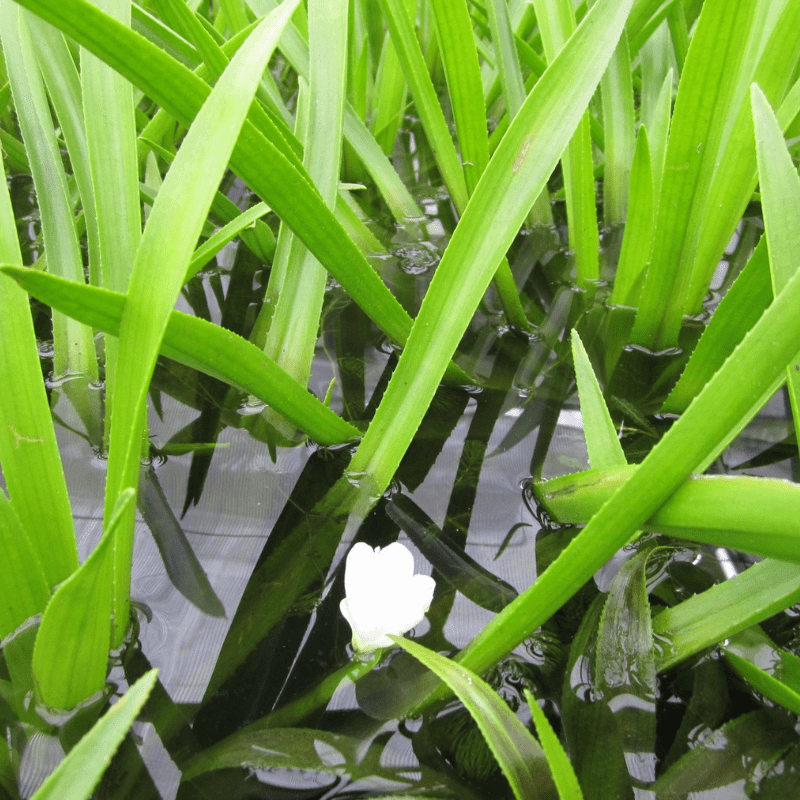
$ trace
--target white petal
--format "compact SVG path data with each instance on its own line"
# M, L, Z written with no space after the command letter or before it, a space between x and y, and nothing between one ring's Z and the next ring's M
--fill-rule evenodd
M364 582L372 573L372 565L374 557L374 549L362 541L353 546L347 556L345 570L345 593L348 598L352 598L360 589Z
M375 551L375 567L382 579L395 583L402 582L413 576L414 564L414 559L409 549L399 542L394 542L386 547Z
M387 634L402 634L421 622L432 601L435 582L431 577L413 574L414 565L412 553L401 543L393 543L383 549L370 547L364 543L357 543L348 554L345 575L346 598L340 603L340 609L353 629L353 649L364 651L393 645Z

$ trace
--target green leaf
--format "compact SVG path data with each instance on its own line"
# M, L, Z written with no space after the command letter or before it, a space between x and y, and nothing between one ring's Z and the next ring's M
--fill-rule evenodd
M800 564L800 485L784 480L743 476L706 476L692 475L641 525L641 529L696 542L701 542ZM622 468L579 472L535 484L534 489L536 497L551 517L561 523L586 524L635 472L635 465Z
M134 3L131 8L132 28L178 61L191 69L196 68L200 61L199 55L194 47L165 24L139 5Z
M535 86L509 128L486 169L450 241L424 299L410 337L372 423L350 466L354 473L365 472L373 477L380 491L387 486L432 399L445 368L501 260L550 175L584 111L606 65L625 20L630 3L600 1L593 6L577 30ZM457 309L452 302L458 297Z
M112 569L113 545L119 522L134 502L135 492L127 488L119 497L102 538L92 553L76 572L58 587L44 612L34 648L33 667L38 696L44 704L54 709L69 710L101 690L105 685L110 637Z
M79 742L46 780L33 796L32 800L88 800L115 752L146 701L157 679L158 670L154 668L141 677L120 700L116 702Z
M325 445L342 443L361 436L359 430L343 420L290 377L256 347L230 331L195 317L173 311L169 317L160 351L166 356L235 386L265 402L318 442ZM123 295L95 287L62 280L27 268L3 266L0 272L11 276L34 296L97 329L118 337L126 299Z
M470 17L466 5L458 0L434 0L432 7L435 15L437 35L455 122L467 193L471 195L489 160L489 146L481 74ZM519 87L515 75L520 72L504 4L498 2L493 15L498 18L495 28L503 40L502 50L509 84L507 88L514 94L510 107L513 117L521 106L526 96L519 76ZM503 259L493 279L508 322L520 330L529 330L529 325L507 260ZM542 206L550 213L545 190Z
M653 259L649 268L632 337L635 342L656 351L676 345L683 315L697 313L719 259L732 235L754 187L755 169L751 116L748 99L750 83L755 79L773 104L780 103L797 60L800 43L784 33L800 24L800 3L794 0L776 6L768 0L714 0L704 3L690 45L675 104L654 235Z
M664 413L682 413L720 367L728 356L753 326L773 299L766 238L762 237L748 262L719 304L693 352L678 382L673 388L660 410Z
M468 6L459 0L432 0L431 5L435 18L448 91L451 102L468 193L472 193L489 160L488 135L486 125L486 111L483 96L480 68Z
M654 189L651 157L646 127L642 125L639 131L630 172L629 208L611 299L611 304L636 306L641 290L641 282L648 264L651 252L654 211Z
M756 564L735 577L658 614L653 620L654 635L660 644L657 662L659 671L668 669L685 659L787 608L800 600L800 566L767 559Z
M595 469L625 465L627 461L604 399L598 382L582 342L574 328L571 332L571 343L585 436L590 463Z
M214 84L227 65L228 60L217 43L200 21L198 17L183 0L159 0L155 4L162 19L194 45L213 78Z
M583 113L574 128L574 132L561 158L566 200L570 249L574 251L578 282L584 289L599 278L599 243L589 113L584 106ZM567 0L533 0L547 62L551 64L575 29L575 17L572 3ZM621 34L609 32L609 38L617 47ZM605 63L606 69L614 53Z
M246 229L253 229L257 221L271 210L263 203L258 203L231 220L195 250L184 279L187 283L195 274L206 266L224 246L230 242Z
M765 232L768 244L773 291L776 295L800 266L798 255L800 251L800 227L796 224L800 214L800 178L785 145L781 129L763 93L757 85L751 86L751 99L755 129L757 158ZM795 433L800 432L800 359L796 359L787 366L787 386L794 422Z
M520 64L510 20L507 3L502 0L488 0L486 7L488 20L495 52L495 61L498 71L508 114L512 119L524 102L527 93L524 86Z
M88 51L82 51L80 60L82 93L87 149L87 163L82 167L91 172L93 206L95 210L98 240L90 266L90 282L115 291L127 291L135 256L142 236L142 212L139 197L138 164L136 136L134 89L126 79ZM105 404L111 409L117 381L118 341L113 339L107 342L105 349ZM130 26L131 0L103 0L96 5L126 25ZM105 434L107 439L111 427L107 424ZM40 27L51 27L38 20Z
M579 783L566 752L554 732L546 716L531 693L526 688L524 692L529 707L540 743L553 775L560 800L584 800Z
M396 220L402 224L422 216L421 211L378 143L350 103L346 103L343 130L346 141L355 151L372 178ZM290 24L279 45L287 59L300 76L308 80L309 74L309 64L308 45L299 31ZM263 14L275 7L277 0L248 0L248 4L256 13ZM405 83L401 72L402 93L397 102L400 107L394 109L404 114ZM379 136L381 128L375 128Z
M233 58L193 122L154 202L135 259L120 327L117 381L111 407L111 426L104 517L108 520L117 495L125 489L138 487L139 456L148 389L170 314L184 279L198 237L255 94L258 81L298 0L287 0L282 6L263 20ZM129 593L133 541L131 524L122 527L125 538L119 537L114 549L114 643L120 642L128 625Z
M604 221L606 226L625 222L628 212L628 190L634 152L635 127L634 122L634 100L631 73L631 62L626 31L623 32L616 50L601 81L601 93L605 134L603 197Z
M0 639L9 634L30 617L42 611L46 606L50 596L49 589L41 562L29 538L5 493L0 488L0 561L4 566L4 575L0 595Z
M733 637L721 647L729 663L757 692L780 704L795 714L800 714L800 657L779 648L770 640L759 626L752 626Z
M800 317L796 312L800 299L800 274L796 274L684 414L670 429L630 477L599 510L551 566L537 577L536 582L494 618L462 653L464 664L479 672L507 653L547 619L646 522L692 472L705 466L743 427L766 399L769 391L781 378L788 363L795 358L800 332ZM748 382L742 382L741 375L748 375Z
M0 34L16 112L25 144L36 192L49 271L75 281L84 281L82 261L67 180L54 130L42 79L34 53L31 34L27 22L27 13L9 0L0 3ZM54 371L58 377L70 373L97 377L97 363L91 331L75 322L57 314L53 321Z
M403 345L408 335L412 321L351 240L312 186L296 158L290 158L291 149L281 137L270 142L248 119L231 158L231 167L296 233L367 314L394 340ZM190 125L211 90L207 84L165 53L103 13L86 0L22 0L22 4L56 26L130 80L183 125Z
M60 131L66 145L86 225L90 281L99 282L99 245L95 207L95 201L90 170L84 116L84 105L81 89L81 79L76 65L63 34L33 15L27 14L27 22L49 98L57 115Z
M544 753L522 723L493 689L479 677L456 663L416 643L399 636L390 636L397 645L416 658L447 684L458 697L473 717L492 751L518 800L534 800L541 797L547 797L552 790L552 780Z
M379 0L382 12L411 91L415 105L441 174L457 209L462 210L466 207L468 198L464 174L435 91L425 64L424 58L414 31L404 0Z
M338 191L342 146L342 131L346 77L348 12L347 4L337 0L309 0L309 58L308 114L304 140L304 165L327 206L334 210ZM270 287L267 294L278 297L263 350L302 385L307 385L310 377L328 274L311 252L298 241L292 240L290 262L278 293Z
M49 589L67 578L79 565L69 498L42 376L38 349L27 294L6 275L0 275L0 374L0 381L14 391L6 391L0 404L0 461L8 492L23 528L27 531L34 551L40 560ZM19 242L4 169L0 162L0 259L21 263Z

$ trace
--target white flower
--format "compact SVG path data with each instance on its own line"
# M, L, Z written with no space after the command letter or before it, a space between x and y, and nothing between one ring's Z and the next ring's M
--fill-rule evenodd
M345 599L341 600L340 609L353 630L352 645L357 652L365 652L394 645L388 634L401 635L421 622L432 601L435 582L430 576L413 574L414 565L412 553L402 544L395 542L384 548L372 548L362 542L354 545L347 556L345 572Z

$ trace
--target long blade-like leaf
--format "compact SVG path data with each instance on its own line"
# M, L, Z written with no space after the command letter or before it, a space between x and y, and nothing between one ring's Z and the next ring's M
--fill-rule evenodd
M343 420L290 377L258 348L230 331L201 319L173 311L169 317L160 351L166 356L235 386L265 402L320 444L328 445L342 443L360 436L359 430ZM5 266L0 271L13 277L27 291L42 301L91 326L114 336L118 336L126 299L124 295L95 287L79 284L25 268Z
M0 281L0 381L14 390L5 392L0 408L0 463L15 512L31 539L34 551L40 556L49 589L67 578L78 566L77 550L68 493L45 390L41 377L41 368L28 297L9 277L2 275ZM21 263L21 253L4 168L0 162L0 259Z
M409 341L370 428L352 463L353 472L369 472L381 488L387 486L432 398L446 366L502 257L518 232L535 198L539 195L579 121L611 55L630 6L629 2L601 2L596 3L529 95L489 163L446 250L425 297Z
M69 710L103 688L106 680L109 644L112 588L113 542L116 530L127 510L133 507L134 491L130 489L122 492L101 540L81 567L58 588L45 609L37 636L33 657L33 670L40 700L51 708Z
M552 778L542 750L521 722L494 690L479 677L452 661L414 642L398 636L390 636L396 643L445 681L464 704L477 724L510 784L517 800L531 800L548 797L553 790Z
M112 401L108 473L106 488L105 516L108 520L119 492L138 485L139 455L148 388L170 313L184 279L197 239L234 147L264 68L298 0L288 0L265 19L237 52L196 117L166 177L153 206L136 255L120 328L117 383ZM115 543L114 641L120 642L128 623L130 567L132 555L132 525L120 527L126 538Z
M0 488L0 558L5 572L0 591L0 638L5 637L30 617L43 611L50 597L49 590L41 562L29 538L5 493Z
M778 122L766 98L760 88L755 83L750 89L756 139L756 147L765 229L768 246L773 292L777 294L800 265L800 229L797 223L800 216L800 179L791 157L785 146L783 135ZM800 433L800 360L787 365L787 385L794 421L795 434Z
M231 167L297 234L351 296L392 339L403 344L410 330L411 320L341 226L295 162L287 158L288 145L270 142L248 119L231 158ZM21 0L21 4L53 24L125 76L184 125L189 125L210 92L209 86L168 55L100 11L86 0Z
M654 531L686 540L706 543L769 557L800 563L800 487L788 481L768 478L694 475L681 485L651 518L642 523L642 529ZM552 517L561 523L586 524L613 495L635 472L635 465L617 469L593 470L567 475L537 484L534 490L538 500Z
M158 676L158 669L153 669L141 677L128 691L77 744L33 796L33 800L88 800L116 750L152 691Z

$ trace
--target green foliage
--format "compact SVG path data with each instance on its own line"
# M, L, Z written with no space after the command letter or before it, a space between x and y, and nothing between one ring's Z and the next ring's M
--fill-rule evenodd
M397 644L416 658L445 681L473 716L509 783L517 800L524 800L548 796L552 790L551 777L548 771L546 757L542 749L506 704L481 678L446 658L402 637L392 637Z
M33 796L36 800L85 800L90 797L103 772L107 767L115 751L138 715L152 690L158 675L158 670L151 670L132 686L128 691L83 738L36 792Z

